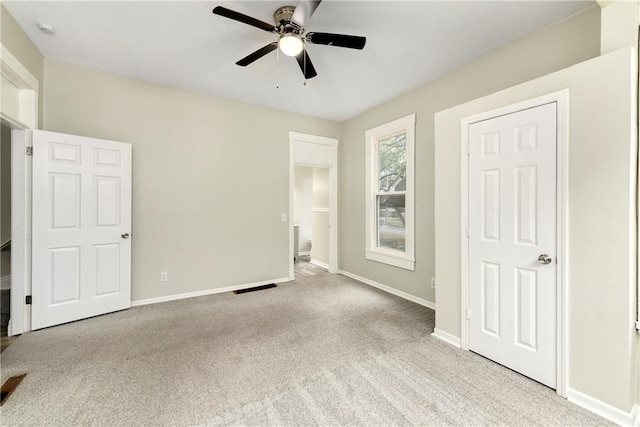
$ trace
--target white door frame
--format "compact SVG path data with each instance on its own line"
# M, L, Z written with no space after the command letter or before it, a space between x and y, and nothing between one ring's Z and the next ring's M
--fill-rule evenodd
M467 314L469 309L468 274L469 242L468 238L469 210L469 194L468 177L469 159L468 152L469 139L468 129L471 124L482 121L551 103L557 103L557 154L556 187L556 241L557 246L556 295L557 303L556 312L557 324L556 367L557 371L556 392L563 397L567 398L568 376L568 305L567 292L568 278L567 274L568 260L568 168L569 118L569 90L566 89L461 119L461 305L461 347L469 351L469 331Z
M27 147L31 147L31 135L29 131L37 128L38 118L38 100L39 82L4 45L0 45L0 75L18 89L15 99L8 101L17 104L7 111L0 111L0 120L12 129L12 184L11 193L12 207L11 252L11 295L10 304L11 316L8 331L9 336L20 334L31 330L31 307L25 304L25 296L30 294L31 288L31 202L32 158L26 154Z
M329 258L328 272L332 273L338 273L338 228L337 221L338 199L337 191L338 171L338 141L337 139L294 132L289 132L290 147L289 160L289 219L288 223L289 229L289 276L290 280L295 280L294 266L293 206L294 184L294 170L295 166L302 166L324 168L329 169ZM295 161L295 147L296 143L309 143L324 146L329 148L330 158L323 161L303 163Z

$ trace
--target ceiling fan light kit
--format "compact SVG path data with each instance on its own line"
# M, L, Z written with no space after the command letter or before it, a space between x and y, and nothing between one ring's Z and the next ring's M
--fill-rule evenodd
M304 44L302 40L299 36L291 34L287 34L280 37L278 45L283 54L290 56L296 56L302 52L304 48Z
M315 77L317 73L305 48L306 43L362 50L366 43L366 37L329 33L316 33L310 32L305 34L305 24L323 0L299 0L297 6L284 6L277 9L274 14L275 26L243 14L217 5L212 13L279 35L278 41L268 44L235 63L240 66L247 66L269 53L279 48L282 53L288 56L295 57L306 80Z

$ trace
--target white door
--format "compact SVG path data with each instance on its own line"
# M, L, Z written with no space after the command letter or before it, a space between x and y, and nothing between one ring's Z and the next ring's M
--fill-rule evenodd
M469 130L469 349L553 388L556 386L556 279L556 102L471 124Z
M33 134L32 312L32 329L37 329L124 309L130 307L131 201L131 148L130 144L35 130Z

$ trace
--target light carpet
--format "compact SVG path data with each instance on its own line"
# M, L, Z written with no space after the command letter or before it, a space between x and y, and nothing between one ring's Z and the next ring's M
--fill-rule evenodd
M460 350L431 337L434 323L434 311L339 275L320 272L268 290L238 295L228 293L144 306L25 334L1 354L1 380L24 371L29 374L0 411L1 425L434 425L606 425L606 421L557 396L554 391L472 353Z

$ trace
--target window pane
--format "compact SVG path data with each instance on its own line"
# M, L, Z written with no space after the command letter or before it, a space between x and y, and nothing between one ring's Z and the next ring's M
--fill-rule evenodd
M379 182L378 189L380 192L401 191L406 191L406 132L384 139L378 140L378 174Z
M405 252L405 195L377 195L378 233L378 247L384 247Z

